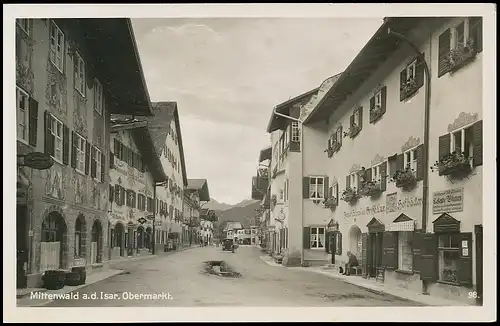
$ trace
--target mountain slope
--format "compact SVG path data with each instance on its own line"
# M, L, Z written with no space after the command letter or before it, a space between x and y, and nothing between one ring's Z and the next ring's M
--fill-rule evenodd
M230 221L241 222L244 227L249 227L255 224L256 209L260 208L260 201L252 201L252 203L246 205L241 207L236 206L229 209L223 211L218 214L219 220L218 224L225 224L224 222Z
M257 202L256 200L248 199L243 200L235 205L231 205L223 202L219 202L215 199L211 198L210 202L209 202L203 206L203 208L207 208L216 211L223 211L236 207L244 207L250 204Z

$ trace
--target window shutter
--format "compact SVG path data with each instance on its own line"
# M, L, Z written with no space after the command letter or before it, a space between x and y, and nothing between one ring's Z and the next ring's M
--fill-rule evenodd
M109 202L112 203L114 199L114 192L115 190L113 186L111 185L109 185Z
M482 29L483 31L482 22L482 17L471 17L469 23L469 32L470 38L471 36L474 41L474 46L476 50L477 54L478 53L482 52L483 47L482 40Z
M114 187L114 199L117 204L118 205L122 205L121 201L120 200L120 187L117 183Z
M483 144L482 139L483 141L483 121L481 120L476 122L473 126L474 139L473 140L473 166L479 166L483 164Z
M359 192L360 187L361 189L362 182L366 176L367 172L366 171L368 170L366 170L362 173L361 171L363 170L361 170L357 172L357 183L356 188Z
M403 170L405 168L404 163L404 154L398 154L396 157L396 170Z
M309 197L310 179L309 177L303 177L303 197L304 199L308 199Z
M120 201L123 206L125 203L125 188L121 186L120 187Z
M346 176L346 189L349 189L350 187L350 176L348 176L350 175Z
M380 167L380 180L381 190L384 191L387 189L387 164L385 161Z
M118 158L119 156L119 143L117 139L116 138L112 139L114 140L114 152L117 156Z
M473 282L472 275L472 267L473 263L472 258L472 235L471 231L466 233L461 233L461 242L460 259L458 267L458 276L460 285L468 287L472 286ZM467 249L467 255L463 255L464 251L463 249ZM467 243L467 248L463 247L463 242Z
M404 91L404 86L406 82L407 75L406 66L400 73L400 101L406 100L404 99L406 98L405 95L406 95Z
M370 112L374 110L375 108L375 96L374 96L370 98ZM369 122L371 123L375 120L372 118L372 114L370 114Z
M329 177L327 176L325 176L323 182L324 191L323 194L323 198L327 198L329 193Z
M372 169L370 168L366 169L365 168L364 178L365 182L373 180L372 179ZM378 180L374 180L375 182Z
M340 147L342 146L342 141L343 129L342 125L341 125L338 130L337 141L338 141L340 146L339 149L340 151Z
M391 174L391 175L395 172L397 168L396 164L397 160L397 154L395 154L393 155L388 157L388 169L387 174Z
M334 194L333 193L333 186L330 186L328 190L328 194L327 198L332 198Z
M67 165L69 164L70 144L70 135L68 126L64 125L63 126L63 152L62 154L63 164Z
M416 180L418 181L423 180L423 171L424 167L423 152L423 144L420 144L416 149L415 155L416 155L417 164L416 171Z
M368 259L367 255L368 251L368 234L366 233L362 233L361 237L362 245L362 255L361 260L362 276L367 279L368 273L368 267L367 269Z
M421 230L415 230L413 236L412 244L413 262L413 271L416 272L420 272L421 270L421 250L423 242L422 243L422 238L424 234Z
M350 129L351 127L351 130L354 125L354 115L351 115L350 118Z
M73 130L71 134L72 136L72 141L71 160L71 166L72 168L76 168L78 142L78 138Z
M96 153L92 155L92 151L93 152L91 149L91 154L90 158L91 162L91 177L94 178L96 177L96 166L97 164L95 154L97 154L97 152L94 152Z
M363 107L359 107L358 109L359 113L359 129L361 130L363 126Z
M106 168L105 159L106 157L104 153L105 152L101 152L101 171L100 180L101 182L105 182L105 175L106 171L105 166Z
M338 203L339 197L339 186L337 182L337 185L335 189L336 189L335 196L335 197L337 200Z
M91 146L89 142L86 142L85 157L85 174L87 175L89 174L90 164L90 158Z
M109 151L109 157L110 157L109 161L110 159L109 164L109 168L112 169L114 168L114 155L112 151Z
M306 249L310 249L310 227L304 227L303 230L303 248Z
M331 232L327 232L325 236L325 244L324 248L326 253L329 254L331 253L330 246L331 246L332 234Z
M445 74L449 71L450 63L449 65L450 42L451 34L450 29L445 30L439 37L438 63L438 78Z
M397 233L389 231L390 232L384 232L382 241L383 245L382 264L385 268L390 269L396 269L398 266L397 240Z
M445 156L449 154L450 154L451 146L451 136L450 134L446 134L439 137L438 145L439 147L439 159L441 159Z
M387 98L387 86L383 86L381 90L381 114L384 114L386 112Z
M437 240L437 235L435 234L426 233L422 235L422 247L420 259L420 279L432 282L438 280L437 269L437 259L438 261L437 249L438 245Z
M342 233L338 232L335 233L336 241L336 255L340 256L341 254L342 256Z
M29 144L36 147L37 143L37 133L38 111L38 101L30 97L29 100Z
M55 141L54 137L51 132L52 119L53 119L49 111L45 111L44 124L45 124L44 129L45 131L44 148L45 153L49 154L53 156L54 154L54 141Z
M419 88L423 86L424 85L425 65L425 55L426 54L422 53L421 54L417 56L416 66L415 77L416 87Z

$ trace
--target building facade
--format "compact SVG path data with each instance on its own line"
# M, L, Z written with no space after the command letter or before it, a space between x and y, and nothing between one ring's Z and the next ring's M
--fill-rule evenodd
M388 18L319 104L305 118L304 136L309 132L322 139L323 150L315 148L313 144L304 143L305 172L314 166L319 169L314 175L305 174L303 180L320 177L324 186L323 205L317 201L318 209L327 210L339 227L337 231L328 234L324 229L326 249L339 265L347 262L347 251L357 256L364 277L419 292L424 291L432 295L457 299L470 303L469 292L473 289L480 292L482 287L482 216L481 211L482 117L482 22L480 18ZM419 53L409 46L401 46L401 37L412 43ZM432 91L430 101L426 91L427 83ZM323 151L325 164L317 164ZM425 64L432 78L426 80ZM388 34L389 28L399 34ZM452 96L460 91L461 97ZM428 150L428 164L425 159Z
M89 272L101 268L107 259L109 192L109 146L110 114L151 115L149 96L144 81L129 19L19 19L16 23L16 98L17 120L17 150L18 156L40 151L49 155L55 163L49 169L37 170L22 166L18 167L17 236L18 287L40 287L42 272L51 269L67 269L78 266L86 266ZM118 47L121 55L115 55ZM125 69L114 69L117 65Z
M205 179L188 179L188 183L185 189L185 192L189 198L191 217L186 220L187 232L190 238L190 243L198 244L203 243L204 228L209 227L201 221L206 221L208 217L212 215L208 209L202 209L203 206L210 201L210 195L208 185L208 181ZM213 232L213 224L211 229Z

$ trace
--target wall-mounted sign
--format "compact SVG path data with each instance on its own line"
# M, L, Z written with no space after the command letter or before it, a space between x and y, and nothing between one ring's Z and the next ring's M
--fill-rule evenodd
M457 188L436 192L433 193L432 206L433 214L437 214L455 212L463 211L464 188Z
M352 210L348 212L344 212L344 217L348 218L352 217L369 216L373 216L379 214L397 212L405 209L406 208L414 207L422 205L422 198L413 196L405 197L401 199L397 200L397 194L389 194L386 199L386 205L377 205L367 206L363 209Z
M38 170L44 170L48 169L53 166L54 162L52 158L49 154L40 152L34 152L23 155L18 155L19 160L20 158L19 166L24 166Z
M75 258L73 262L73 267L81 267L86 265L86 261L85 258Z

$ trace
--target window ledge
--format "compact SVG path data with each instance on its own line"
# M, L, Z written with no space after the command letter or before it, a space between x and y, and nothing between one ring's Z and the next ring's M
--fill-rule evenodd
M435 282L437 283L447 285L456 286L460 287L461 285L458 283L449 282L445 281L444 281L439 280Z
M397 273L409 275L413 275L416 273L412 271L400 270L398 269L394 271Z

